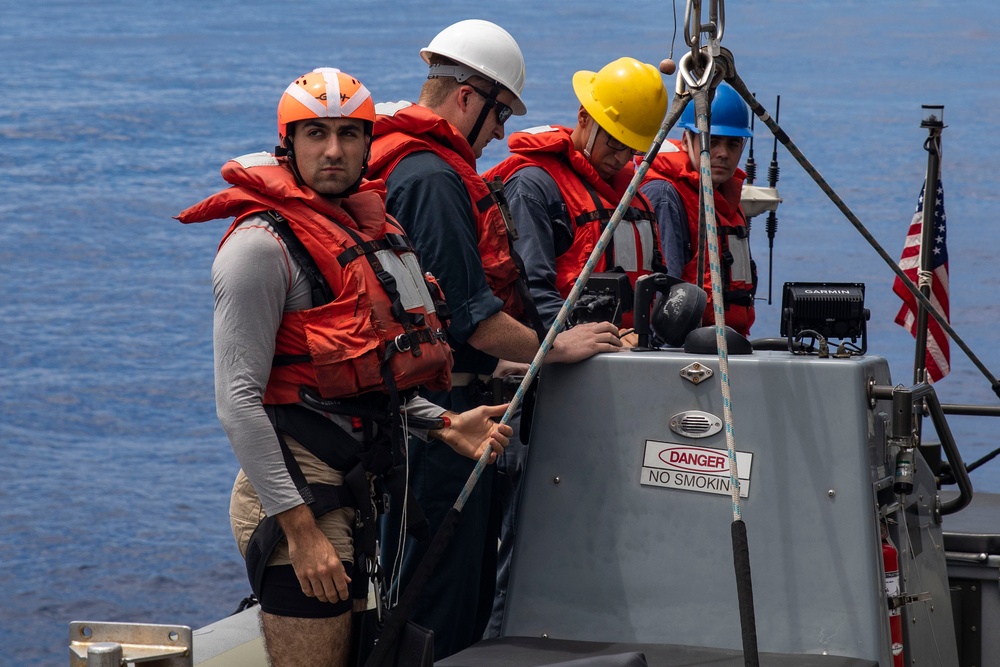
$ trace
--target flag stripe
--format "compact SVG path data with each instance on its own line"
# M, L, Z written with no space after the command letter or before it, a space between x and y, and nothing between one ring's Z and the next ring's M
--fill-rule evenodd
M929 301L950 323L949 300L949 279L945 216L942 183L939 176L934 196L934 206L931 260L932 279ZM938 322L928 315L928 326L925 361L928 380L935 383L950 372L950 350L948 337ZM909 279L919 286L918 273L922 242L923 212L926 190L922 188L914 216L911 220L899 263L900 268ZM902 299L903 304L894 321L916 337L916 325L918 306L916 300L897 276L892 289Z

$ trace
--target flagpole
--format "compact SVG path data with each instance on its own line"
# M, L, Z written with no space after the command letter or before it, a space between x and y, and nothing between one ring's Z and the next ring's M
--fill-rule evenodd
M928 130L928 137L923 145L928 154L927 168L924 187L922 214L922 239L917 282L920 291L929 300L931 296L931 280L925 279L931 272L934 228L934 217L936 208L937 186L940 171L941 137L944 128L943 119L943 106L933 105L922 105L923 117L920 126ZM926 373L926 356L928 325L928 312L922 300L918 300L914 370L914 385L924 381Z

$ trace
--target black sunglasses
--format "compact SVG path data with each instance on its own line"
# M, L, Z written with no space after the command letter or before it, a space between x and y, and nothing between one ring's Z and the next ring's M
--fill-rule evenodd
M490 94L467 82L465 83L486 100L488 106L494 106L498 124L503 125L513 114L513 108L499 101L496 96L496 93Z

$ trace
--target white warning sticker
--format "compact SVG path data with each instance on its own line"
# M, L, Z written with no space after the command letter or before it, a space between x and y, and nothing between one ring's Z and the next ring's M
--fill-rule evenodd
M732 495L732 482L727 450L674 443L646 440L640 484L650 486L655 486L726 495ZM736 458L740 496L745 498L749 494L752 453L736 451Z

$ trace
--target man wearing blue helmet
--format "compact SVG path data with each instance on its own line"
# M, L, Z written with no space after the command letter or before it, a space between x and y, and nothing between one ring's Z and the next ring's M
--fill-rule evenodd
M738 166L747 138L751 136L749 108L734 89L722 82L717 88L711 108L710 155L715 207L719 237L726 325L747 337L755 317L753 303L756 286L756 268L750 254L749 228L740 204L742 188L746 175ZM709 298L703 318L703 325L715 324L706 240L701 241L701 251L706 256L704 276L697 280L700 194L700 149L694 117L694 104L689 102L678 124L684 131L681 139L666 142L652 163L640 189L653 205L658 222L663 253L669 274L704 288Z

